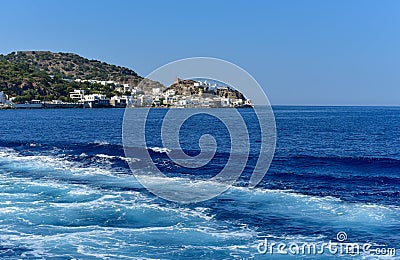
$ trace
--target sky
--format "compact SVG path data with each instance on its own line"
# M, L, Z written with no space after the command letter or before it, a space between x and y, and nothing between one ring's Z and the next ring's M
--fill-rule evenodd
M175 0L163 1L93 1L89 0L83 1L10 1L0 1L0 53L4 54L20 50L48 50L58 52L72 52L88 58L128 67L145 76L162 65L179 59L202 56L227 60L241 67L252 75L263 88L272 105L400 105L400 0L331 0L227 1L182 1Z

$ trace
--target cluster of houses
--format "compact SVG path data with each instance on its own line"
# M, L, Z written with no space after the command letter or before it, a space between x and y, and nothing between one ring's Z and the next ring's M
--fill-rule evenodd
M120 84L110 81L103 81L87 80L92 83L99 83L104 85L111 84L115 85L115 91L120 92L121 94L108 98L102 94L85 94L84 90L75 90L70 93L70 98L79 103L83 103L87 107L105 107L109 106L116 107L177 107L182 108L205 107L230 107L251 106L250 100L246 99L227 97L223 97L215 95L204 94L200 91L195 94L179 94L173 89L168 89L164 90L160 88L152 88L151 92L146 92L138 87L133 88L127 84ZM215 84L212 85L206 81L202 82L194 82L194 87L201 89L201 87L227 89L227 87L219 87ZM130 95L121 95L123 93L130 93ZM79 82L84 82L81 80L75 80Z
M116 95L110 98L103 94L97 93L86 94L84 90L80 89L75 90L69 93L69 97L73 102L66 103L58 100L54 100L49 102L43 102L39 100L34 100L21 104L14 104L11 100L7 100L3 92L0 92L0 104L6 105L15 108L40 108L44 107L53 108L63 108L82 107L87 108L110 107L165 107L188 108L193 108L200 107L204 108L211 107L232 107L251 106L250 100L225 96L211 95L207 93L202 93L201 89L210 89L214 88L220 91L227 87L220 87L214 84L199 81L194 83L193 87L199 90L197 93L179 93L173 88L168 89L156 88L152 88L151 91L145 91L138 87L133 88L128 84L122 84L112 81L108 81L86 80L76 79L75 82L85 82L96 83L104 85L110 85L115 87L115 91L120 93L120 95Z
M152 96L143 96L138 99L134 99L134 106L140 106L147 105L151 102L152 106L158 107L160 106L189 108L198 107L237 107L245 105L251 105L250 100L244 100L236 98L225 97L221 97L216 95L204 94L200 91L195 94L179 94L173 89L169 89L161 93L157 93L157 89L153 89L154 92ZM142 100L146 100L144 104Z

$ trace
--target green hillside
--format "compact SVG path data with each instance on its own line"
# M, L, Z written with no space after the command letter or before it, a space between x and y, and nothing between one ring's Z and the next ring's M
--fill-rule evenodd
M4 91L9 96L17 97L16 101L22 101L34 99L47 100L59 99L65 101L69 101L69 93L75 89L83 89L88 93L102 93L109 97L117 93L114 86L104 86L98 83L80 82L75 82L74 79L91 80L112 81L124 84L128 84L135 87L143 78L131 69L119 66L109 64L95 60L90 60L72 53L56 53L45 51L22 51L18 52L13 52L7 55L0 55L0 91ZM163 87L160 83L152 81L147 81L146 87L145 91L149 91L154 87Z

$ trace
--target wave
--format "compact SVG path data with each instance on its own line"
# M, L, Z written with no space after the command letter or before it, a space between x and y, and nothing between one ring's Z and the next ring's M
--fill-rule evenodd
M348 163L353 164L357 163L361 164L365 164L380 163L380 166L384 165L393 166L400 166L400 158L384 157L360 156L353 157L345 156L323 156L301 155L295 155L297 156L293 156L290 158L297 159L315 161L315 160L326 161L344 163Z
M128 162L137 160L134 158L130 158L125 156L124 146L121 144L110 143L106 141L101 140L88 143L66 143L62 142L58 143L48 143L50 144L31 142L6 142L0 140L0 147L9 147L25 155L37 154L54 155L58 156L62 154L67 156L76 157L76 160L93 158L113 160L119 160ZM153 158L160 156L160 158L165 159L172 150L168 148L155 146L153 147L148 147L144 149L151 153ZM223 158L229 158L230 153L224 152L216 152L214 157ZM132 149L131 154L135 154L136 149L138 149L138 154L143 154L142 148L136 147L129 147L126 149ZM191 150L188 149L184 152L196 156L200 151L195 149ZM252 153L249 157L253 157Z
M108 141L104 140L96 140L93 142L88 144L92 144L104 146L110 145L110 143Z
M111 159L115 159L120 157L114 156L112 156L104 154L97 154L96 156L100 158Z
M400 184L400 159L388 157L350 157L297 155L288 157L275 157L271 167L272 171L270 177L281 178L285 180L292 179L298 179L299 183L307 180L313 183L320 181L324 182L329 181L335 182L342 185L354 183L361 183L364 185L369 185L378 181L382 183L393 185Z
M167 153L171 152L171 150L167 148L155 147L149 147L148 150L150 150L154 152L160 153L164 153L169 154Z
M399 225L400 213L399 207L370 203L351 203L338 198L327 196L311 196L291 190L277 190L261 188L252 189L235 186L212 201L187 206L183 206L163 201L146 192L130 175L116 175L113 170L93 164L86 165L81 162L71 161L71 157L58 157L54 155L32 155L26 156L11 148L0 148L0 175L2 184L12 188L3 189L0 202L11 201L10 205L0 203L2 217L0 241L13 241L9 247L14 249L21 245L28 250L23 256L30 257L35 254L39 257L50 257L54 245L65 244L66 253L71 253L71 245L80 240L80 248L72 253L84 258L89 255L98 253L105 256L129 255L128 251L145 253L150 256L153 249L160 258L165 250L172 254L177 247L181 255L203 252L216 258L228 258L235 255L243 259L257 253L253 249L259 238L269 237L277 241L324 241L333 238L336 232L342 230L349 231L350 238L357 237L362 241L377 237L377 242L382 242L382 233ZM80 153L78 156L108 160L116 160L105 154L89 155ZM163 179L152 178L152 181L165 185L167 181L177 181L177 176ZM14 227L27 228L17 236ZM147 243L149 237L158 237L158 242ZM395 238L390 234L385 236L390 242ZM207 241L207 245L199 245L197 241ZM194 181L179 177L180 181ZM112 247L117 244L126 246ZM114 243L109 243L111 237ZM43 237L42 232L48 233ZM34 226L36 230L29 229Z
M75 258L84 258L90 255L99 254L106 257L130 255L134 252L150 255L155 251L159 256L162 251L171 253L178 244L181 251L183 244L194 245L199 241L208 241L207 243L215 246L223 244L227 244L227 249L223 250L223 255L235 252L234 248L250 242L240 240L253 238L254 233L240 227L229 226L215 219L208 207L198 205L191 207L187 207L165 202L141 190L133 189L137 184L132 176L116 176L107 170L96 167L90 168L64 158L46 155L35 155L25 156L10 148L0 148L0 180L3 190L0 201L0 226L2 230L0 241L4 249L6 240L11 251L0 251L0 257L6 257L7 253L16 258L55 258L68 255ZM149 237L159 237L162 244L157 244L154 239L147 243ZM183 254L192 252L201 249L186 249ZM18 247L23 247L24 251L18 251ZM79 241L79 248L76 248L76 241ZM55 246L60 249L54 250ZM246 253L250 251L249 246Z

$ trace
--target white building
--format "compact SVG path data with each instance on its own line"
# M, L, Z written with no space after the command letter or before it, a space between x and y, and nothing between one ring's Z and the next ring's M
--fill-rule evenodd
M161 91L160 88L153 88L152 91L153 95L157 95L160 94Z
M123 87L124 93L127 92L131 92L132 91L132 87L128 84L123 84Z
M125 95L123 96L115 96L111 97L110 103L112 106L119 107L125 107L132 102L130 98L131 98Z
M176 96L170 96L166 98L164 102L165 104L174 105L178 100Z
M85 107L91 107L89 108L100 107L109 107L110 105L110 99L107 98L106 95L100 94L92 94L88 95L85 95L84 98L84 103Z
M169 89L165 91L164 94L165 97L174 96L175 94L175 90L171 89Z
M84 101L92 101L101 100L105 100L107 99L105 95L101 94L91 94L89 95L84 95Z
M116 82L112 81L101 81L100 84L104 86L108 85L112 85Z
M84 100L84 95L85 91L83 90L73 90L75 91L68 93L70 94L70 98L76 100Z
M79 79L75 79L75 82L82 83L84 82L95 83L103 85L103 86L117 84L113 81L107 81L93 80Z
M212 105L212 99L210 98L204 98L200 99L200 105L204 107L208 107Z
M187 106L187 100L185 99L180 99L182 100L178 100L178 106Z
M198 106L199 104L199 98L190 98L186 100L187 106L189 107L194 106Z
M119 86L115 87L115 91L122 93L131 92L132 92L132 89L130 85L128 84L123 84L121 85L117 85Z
M241 99L232 99L232 104L235 106L239 106L243 105L243 100Z
M230 106L231 105L231 101L230 98L221 98L221 106L226 107L226 106Z
M133 101L133 105L136 106L151 106L153 103L153 98L151 96L145 95L138 95Z
M50 102L48 103L55 104L62 104L64 103L60 100L53 100Z

